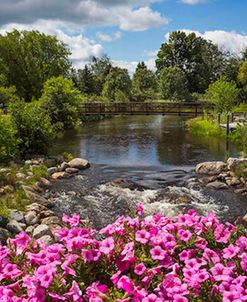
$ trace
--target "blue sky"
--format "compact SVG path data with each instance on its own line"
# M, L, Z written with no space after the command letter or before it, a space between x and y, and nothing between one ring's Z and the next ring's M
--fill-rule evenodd
M104 52L113 60L114 64L128 68L132 74L138 61L144 60L150 68L154 68L155 52L166 39L171 31L177 30L194 31L199 35L218 44L220 48L231 51L234 55L239 55L247 46L247 0L121 0L32 0L0 0L0 33L4 34L14 28L21 29L36 29L48 34L55 35L70 46L72 53L71 58L75 66L81 67L89 61L91 56L101 56Z

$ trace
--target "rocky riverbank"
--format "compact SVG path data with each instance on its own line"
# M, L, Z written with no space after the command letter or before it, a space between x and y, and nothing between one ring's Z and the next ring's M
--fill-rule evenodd
M0 216L0 241L5 245L7 238L19 233L25 231L34 238L43 240L47 245L55 241L53 230L61 227L61 219L52 210L54 203L49 199L44 197L44 193L48 191L57 180L71 177L79 172L79 171L90 167L89 161L79 158L75 158L68 162L60 160L48 159L41 158L25 161L25 173L23 173L23 167L15 174L18 184L25 193L26 202L30 204L26 206L24 211L10 209L8 217ZM28 181L33 174L33 168L41 165L48 165L47 171L50 175L49 179L42 177L34 184L27 186ZM3 196L14 190L14 186L11 185L1 186L1 196ZM8 174L11 170L7 168L0 169L0 174Z

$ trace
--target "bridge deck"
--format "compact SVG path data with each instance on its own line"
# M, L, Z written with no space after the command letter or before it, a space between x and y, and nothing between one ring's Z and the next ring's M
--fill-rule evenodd
M131 102L129 103L85 103L81 105L82 114L87 115L173 115L190 116L194 116L203 115L205 110L213 108L207 104L188 102L172 103L174 102L166 103L161 102L147 103L137 103Z

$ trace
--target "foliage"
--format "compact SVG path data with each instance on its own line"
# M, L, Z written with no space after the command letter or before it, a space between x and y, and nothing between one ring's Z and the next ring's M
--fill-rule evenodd
M71 128L77 125L78 121L78 114L79 106L81 99L79 90L74 87L72 80L65 79L61 77L53 78L49 79L45 84L41 99L42 106L46 111L48 115L51 119L52 124L58 129L66 129Z
M68 152L63 152L63 154L62 154L65 161L67 162L71 161L74 157L72 153Z
M211 118L207 118L206 116L204 117L200 117L188 120L186 123L187 126L189 131L192 135L199 136L224 136L226 132L221 129L219 127L216 121Z
M125 100L129 99L130 95L131 80L130 79L127 69L123 69L118 67L113 67L107 76L103 87L102 96L107 99L111 101L115 101L116 97L116 93L120 93L117 91L121 91L125 96Z
M70 301L79 302L128 301L159 302L166 301L185 302L189 301L198 302L211 300L216 302L225 301L243 301L246 296L246 283L247 257L245 252L247 243L247 238L242 229L229 223L223 224L211 213L206 216L199 216L191 209L188 213L182 214L175 218L164 217L160 214L155 214L149 219L122 217L98 232L84 224L76 213L71 217L63 214L63 221L69 226L55 231L59 242L48 246L42 242L31 239L26 233L22 232L13 239L9 240L7 247L0 247L0 276L1 280L0 295L7 301L11 299L18 302L27 301ZM138 205L138 214L142 214L142 206Z
M215 105L215 109L219 112L229 112L236 104L238 99L239 91L235 82L231 81L232 82L227 82L224 77L221 77L215 82L211 84L210 85L207 91L208 101L214 105Z
M18 100L18 98L16 94L16 88L13 86L8 87L2 86L0 86L0 108L6 108L10 102L12 102Z
M230 82L233 81L237 83L238 87L240 87L240 84L238 79L239 69L242 61L241 60L239 57L229 56L225 61L223 67L222 75L224 76L226 81Z
M148 99L154 99L155 94L156 90L156 77L154 73L150 70L147 67L144 62L140 62L142 63L138 63L137 67L133 76L132 83L132 99L135 101L144 101Z
M15 86L19 96L27 101L31 101L32 97L39 98L45 81L54 76L65 76L70 67L70 63L68 57L70 53L66 45L59 41L58 41L56 37L43 34L36 31L19 31L15 30L4 35L0 35L0 65L1 71L6 77L8 86Z
M216 45L200 37L197 37L195 33L186 34L185 32L179 31L175 31L170 34L168 42L162 44L156 60L156 66L159 72L165 67L175 66L181 69L185 72L189 85L188 87L190 92L204 93L207 88L208 88L209 84L216 80L217 76L221 73L222 64L223 60L223 56Z
M243 150L246 155L247 153L247 125L246 123L243 125L238 125L235 131L231 133L230 137L232 141L233 141L240 146L242 150Z
M92 72L86 64L84 68L85 69L79 69L78 71L72 70L72 74L71 77L76 87L84 94L88 94L90 95L95 93L96 89L96 84L94 78L94 76Z
M183 101L189 98L188 84L185 73L184 73L182 69L175 67L169 66L171 67L167 67L163 68L160 72L159 81L159 89L163 97L163 98L178 101Z
M247 87L247 60L245 60L241 65L239 69L239 71L238 78L241 83L244 87Z
M16 139L17 130L10 117L11 116L5 115L1 115L0 113L0 162L8 161L15 158L16 157L18 157L18 144L19 142L17 138Z
M10 111L16 130L16 136L19 140L19 151L22 157L32 154L46 154L50 145L55 137L55 133L50 121L50 118L42 108L39 102L26 103L23 101L18 101L10 105Z

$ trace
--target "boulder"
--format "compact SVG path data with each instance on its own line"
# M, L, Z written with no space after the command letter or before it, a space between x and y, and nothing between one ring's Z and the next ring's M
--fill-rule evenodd
M226 170L227 164L221 161L216 161L214 162L204 162L197 165L195 171L196 169L196 173L201 174L202 174L214 175L219 174Z
M61 224L61 220L56 216L49 216L51 217L47 217L43 219L42 219L41 223L44 224L50 225L53 224L59 224L57 225Z
M221 189L225 189L229 187L224 183L219 181L213 181L215 182L211 182L206 185L207 188L212 189L217 189L215 190Z
M247 213L242 219L243 226L244 225L247 229Z
M18 222L15 220L10 220L7 225L6 228L9 232L16 234L21 233L19 232L23 231L23 229L19 223L20 222Z
M28 191L26 191L26 196L27 194L28 199L35 203L41 204L45 206L46 207L51 207L50 203L47 199L43 197L38 194Z
M32 204L26 206L26 211L34 211L38 213L40 213L42 211L46 211L47 209L44 205L36 203L32 203Z
M85 169L90 167L90 163L86 160L81 158L74 158L74 159L68 162L69 166L72 168L76 168L80 170Z
M61 171L65 171L67 167L68 169L70 166L67 162L63 162L60 166Z
M25 231L28 235L32 235L35 228L35 226L31 225L29 226L25 229Z
M57 172L58 170L58 168L56 167L49 167L51 168L47 168L49 169L47 170L50 175L51 175Z
M228 158L227 162L227 166L229 170L234 171L237 169L238 169L238 167L244 163L246 163L247 166L247 158Z
M45 178L42 177L39 179L38 186L42 188L48 188L52 186L50 185L52 185L50 181Z
M45 165L49 168L56 166L57 163L55 159L51 158L47 158L45 159L44 160L44 165Z
M9 219L5 217L0 215L0 227L2 228L6 228L7 225L9 221Z
M22 173L17 173L16 176L18 178L24 179L28 176L26 174Z
M53 211L49 210L43 210L45 211L41 211L40 214L40 218L44 218L48 217L53 216L55 215Z
M45 235L41 237L38 239L42 241L47 245L50 245L54 243L54 239L49 235Z
M69 173L63 172L58 172L54 173L51 175L52 179L56 180L60 179L69 178L71 175Z
M239 188L235 190L234 189L234 193L238 194L242 194L246 192L247 192L247 187L241 187L243 188Z
M75 168L69 168L71 167L67 168L66 167L65 172L71 174L78 173L79 171L79 169Z
M12 210L10 214L10 216L12 220L16 220L18 222L24 223L24 216L23 212L16 210Z
M36 239L41 238L43 236L47 235L51 235L51 233L48 225L42 224L38 225L34 230L33 233L33 237Z
M239 179L236 177L234 177L228 180L226 180L227 185L232 186L236 186L240 184L241 183Z
M36 211L30 211L26 213L25 218L26 223L28 226L38 224L40 221L39 216Z
M0 243L4 245L6 244L7 239L11 236L9 232L5 229L4 228L0 228Z

